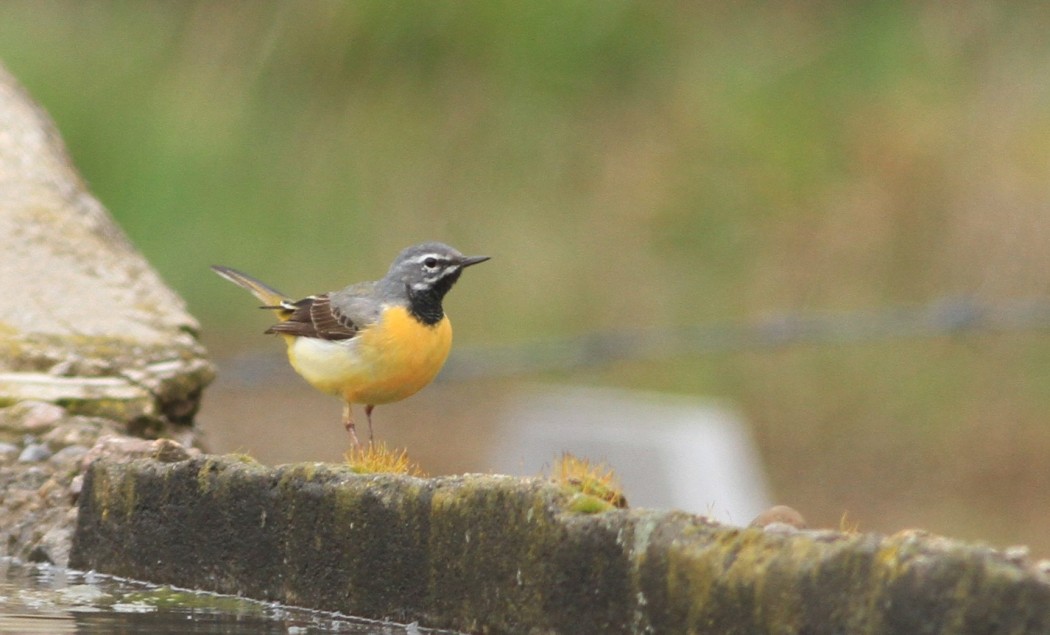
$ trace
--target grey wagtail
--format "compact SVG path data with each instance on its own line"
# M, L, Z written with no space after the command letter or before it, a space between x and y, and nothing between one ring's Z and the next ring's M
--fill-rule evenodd
M447 245L435 241L407 247L398 255L383 278L377 281L352 284L340 290L306 297L295 301L252 277L228 267L211 266L216 273L253 293L264 304L261 308L273 310L279 321L264 332L268 334L279 334L286 340L289 363L307 382L322 392L344 399L343 423L355 446L360 447L350 404L364 404L369 426L369 441L373 440L371 415L375 406L405 399L429 384L441 369L449 353L452 340L451 324L443 309L442 301L466 267L486 261L488 256L467 257Z

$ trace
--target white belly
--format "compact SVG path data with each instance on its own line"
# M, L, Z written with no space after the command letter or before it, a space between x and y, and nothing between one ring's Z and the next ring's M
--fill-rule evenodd
M367 376L358 352L358 338L334 341L303 337L294 338L289 347L289 358L296 371L314 387L326 393L341 396L345 385L359 377L363 379Z

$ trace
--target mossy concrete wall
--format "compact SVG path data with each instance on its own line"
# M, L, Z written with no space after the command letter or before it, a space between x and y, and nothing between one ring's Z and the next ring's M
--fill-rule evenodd
M891 537L833 532L783 533L723 526L680 512L618 510L586 515L570 511L572 493L544 480L477 475L430 479L385 475L359 476L340 466L309 464L268 468L246 459L212 456L167 463L144 459L122 464L99 459L90 468L82 491L71 565L113 574L348 613L482 633L779 633L1050 633L1050 580L1044 567L988 549L908 531Z

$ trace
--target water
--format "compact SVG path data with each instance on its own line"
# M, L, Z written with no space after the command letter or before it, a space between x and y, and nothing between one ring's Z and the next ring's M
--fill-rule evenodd
M289 607L231 596L191 591L63 569L47 565L27 565L0 558L0 634L31 634L35 633L93 635L119 633L123 635L164 634L206 634L251 635L283 634L300 635L335 633L351 635L429 635L452 632L424 629L416 626L367 621L335 614Z

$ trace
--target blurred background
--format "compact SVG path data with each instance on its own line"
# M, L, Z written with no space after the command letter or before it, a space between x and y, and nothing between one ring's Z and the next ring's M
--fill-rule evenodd
M210 263L234 265L297 297L380 276L401 247L432 238L493 260L466 273L445 304L457 331L449 375L410 400L375 410L377 437L404 448L431 474L491 470L501 411L526 385L587 386L693 396L726 404L746 423L774 500L797 508L815 525L887 532L913 527L999 545L1029 543L1037 555L1050 554L1050 335L1037 324L972 331L898 329L892 316L962 298L991 309L1050 297L1050 5L1039 3L787 3L506 1L356 2L101 2L9 0L0 4L0 58L54 117L89 185L168 282L185 297L221 370L199 417L214 450L248 452L264 461L340 460L346 445L338 401L316 393L286 368L280 343L261 334L270 321L252 299L208 271ZM877 337L735 340L691 349L685 328L747 329L777 316L830 316L844 327L882 315ZM520 355L595 334L621 333L639 346L535 364L518 364ZM641 437L660 422L627 420Z

